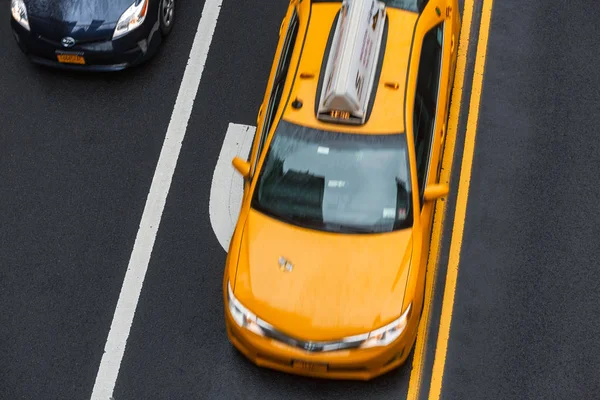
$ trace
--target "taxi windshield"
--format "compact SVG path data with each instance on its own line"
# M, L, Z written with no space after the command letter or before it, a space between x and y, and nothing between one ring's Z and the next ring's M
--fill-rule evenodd
M406 228L412 225L411 186L405 134L393 134L381 135L347 134L315 129L298 125L282 120L278 125L263 165L252 201L252 207L274 218L306 228L334 232L357 233L382 233Z

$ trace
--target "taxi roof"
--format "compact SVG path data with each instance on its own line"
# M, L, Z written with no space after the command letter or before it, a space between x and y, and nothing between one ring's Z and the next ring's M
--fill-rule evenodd
M383 57L380 67L379 79L375 81L373 89L374 100L368 120L362 126L325 122L316 118L316 105L320 94L322 77L328 54L326 50L334 29L336 18L341 7L341 2L336 3L312 3L304 44L299 40L296 46L303 46L299 64L291 91L288 103L282 117L286 121L313 128L348 133L371 134L396 134L405 132L405 91L408 66L415 23L419 17L417 13L390 7L386 8L387 23L381 50ZM302 107L297 109L291 106L296 98L303 103Z

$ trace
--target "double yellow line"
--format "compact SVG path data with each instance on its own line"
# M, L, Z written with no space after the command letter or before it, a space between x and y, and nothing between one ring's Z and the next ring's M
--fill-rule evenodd
M435 351L429 396L429 400L436 400L440 398L453 310L455 293L471 175L483 80L493 0L483 0L482 11L468 116L465 140L451 241L439 329ZM447 202L438 202L436 206L430 256L428 261L424 308L418 334L409 384L407 400L418 400L420 391L423 384L422 380L433 298L445 211ZM465 0L452 97L440 183L449 183L458 127L473 14L474 0Z

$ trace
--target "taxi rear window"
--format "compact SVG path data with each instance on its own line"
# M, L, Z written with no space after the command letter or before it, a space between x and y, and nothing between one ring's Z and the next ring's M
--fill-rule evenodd
M414 12L419 12L419 6L422 8L427 2L429 0L382 0L386 5L388 7L400 9L409 11ZM312 3L327 3L325 2L341 3L343 0L313 0Z

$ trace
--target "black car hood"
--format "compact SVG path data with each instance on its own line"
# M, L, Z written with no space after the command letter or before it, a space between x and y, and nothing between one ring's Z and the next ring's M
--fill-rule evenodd
M26 5L32 31L50 40L59 41L66 36L71 36L79 42L84 41L110 40L117 22L124 11L132 5L135 0L26 0Z
M26 0L26 5L29 16L45 19L51 19L57 22L74 23L80 25L116 23L122 14L135 0Z

